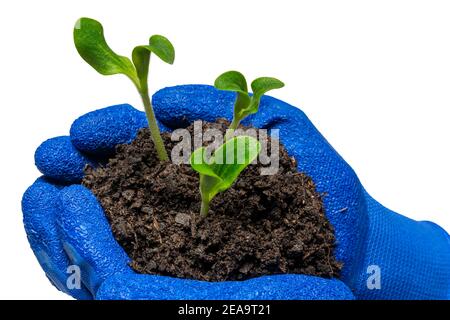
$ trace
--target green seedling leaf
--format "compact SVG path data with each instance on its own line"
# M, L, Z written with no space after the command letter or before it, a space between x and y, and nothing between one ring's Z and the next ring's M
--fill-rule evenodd
M80 18L76 23L73 34L76 48L82 58L98 72L103 75L123 74L127 76L136 83L137 77L135 68L130 60L126 57L116 54L108 45L105 39L102 24L95 20L88 18Z
M217 89L221 90L237 92L248 95L248 88L246 80L244 76L240 72L236 71L228 71L219 76L215 81L214 85Z
M227 134L226 139L230 137L237 128L240 122L246 117L257 112L258 111L261 97L267 92L274 89L278 89L284 87L284 83L277 79L269 77L262 77L253 81L251 85L253 92L252 98L248 93L247 82L244 76L239 71L228 71L219 76L216 80L214 85L218 90L232 91L237 93L237 95L234 107L234 113L233 120L230 126L230 134Z
M171 42L165 37L161 35L154 35L150 38L148 47L147 48L156 55L163 61L169 64L173 64L175 59L175 50Z
M175 51L173 46L168 39L160 35L155 35L150 38L148 45L140 46L135 47L132 54L132 61L128 58L117 54L109 47L105 39L102 25L98 21L88 18L80 18L76 23L74 30L74 43L81 57L98 72L103 75L125 74L133 82L140 94L145 110L152 138L160 161L168 161L169 159L158 127L148 91L148 84L147 86L150 58L150 54L153 53L166 63L173 64L175 57Z
M159 35L153 35L149 41L149 45L139 46L135 47L132 54L132 58L134 65L135 65L141 88L146 91L148 78L150 58L150 54L153 53L157 56L163 61L169 64L173 64L175 57L175 52L174 48L172 44L168 39L163 36Z
M253 114L258 112L259 107L262 96L269 91L276 89L280 89L280 88L284 87L284 83L279 80L275 78L269 77L261 77L256 79L252 82L251 87L253 92L253 96L250 103L248 107L245 111L247 115Z
M240 72L236 71L228 71L219 76L215 81L214 86L220 90L236 92L237 94L234 109L234 118L240 118L245 111L249 104L251 99L248 93L248 89L247 82L244 76Z
M207 152L205 147L201 147L197 149L191 154L190 161L191 167L201 175L205 175L216 178L221 181L221 178L214 172L212 163L212 159L207 159Z
M251 84L251 86L254 96L259 98L269 91L282 88L284 87L284 83L281 81L275 78L269 77L262 77L255 79Z
M202 147L194 151L191 156L190 161L192 168L200 174L200 189L202 200L202 205L201 214L205 216L208 214L209 203L218 193L226 190L231 187L242 171L257 157L261 150L261 144L255 138L247 136L239 136L231 139L217 149L210 159L206 159L206 149Z

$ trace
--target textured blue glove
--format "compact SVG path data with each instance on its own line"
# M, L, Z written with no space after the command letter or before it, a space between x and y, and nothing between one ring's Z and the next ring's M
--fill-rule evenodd
M341 281L301 275L266 276L246 281L214 283L135 274L128 265L130 259L115 240L100 204L90 190L78 184L82 178L84 165L89 163L94 165L105 160L113 151L115 145L132 141L135 137L138 130L146 125L146 115L127 105L120 105L95 111L81 117L73 124L70 137L58 137L47 140L38 148L35 155L36 165L44 174L25 193L22 204L24 216L24 223L31 246L42 267L53 284L62 291L80 299L94 298L99 299L353 299L354 297L349 288ZM71 265L80 266L82 285L80 289L68 289L72 273L67 271ZM163 131L168 129L161 125Z
M126 105L99 110L83 116L73 123L70 137L58 137L44 142L36 151L36 164L45 177L37 180L26 192L23 199L24 222L31 246L48 277L60 289L78 298L120 299L124 298L237 299L345 299L352 298L352 294L342 282L300 275L268 276L240 282L210 283L157 276L136 275L128 266L128 257L114 239L100 205L90 191L79 185L66 186L81 181L84 164L101 161L113 151L115 145L132 141L140 127L145 126L145 115ZM344 263L343 280L359 298L366 299L447 299L450 291L450 245L448 233L430 222L417 222L397 214L381 206L366 193L353 171L325 140L301 111L283 102L270 97L263 97L259 113L246 120L258 128L280 129L280 138L290 154L297 159L299 169L312 177L319 191L328 193L324 200L327 216L335 228L338 245L336 252L337 258ZM231 118L234 99L234 94L216 91L213 87L196 85L174 87L161 90L152 99L163 131L185 126L197 119L212 121L220 117ZM82 270L83 286L82 290L68 290L66 284L68 275L65 270L69 264L79 265ZM379 272L380 287L368 286L369 270Z

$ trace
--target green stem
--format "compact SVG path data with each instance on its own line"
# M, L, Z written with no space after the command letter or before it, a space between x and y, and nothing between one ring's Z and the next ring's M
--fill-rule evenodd
M235 130L238 128L240 121L239 119L233 118L232 122L229 127L225 136L225 142L232 138L234 135Z
M207 201L203 199L202 200L201 204L201 208L200 212L203 217L207 217L209 210L209 203L210 205L209 201Z
M148 93L144 92L140 92L141 97L143 102L151 134L157 153L158 157L160 161L170 161L162 139L159 128L157 124L156 119L154 112Z

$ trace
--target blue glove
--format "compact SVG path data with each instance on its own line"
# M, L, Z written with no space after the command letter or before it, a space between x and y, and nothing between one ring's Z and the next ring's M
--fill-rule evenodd
M70 137L58 137L47 140L38 148L35 155L36 165L44 175L40 178L25 192L22 203L25 227L30 244L38 260L51 282L59 289L79 299L270 299L354 299L352 292L342 281L335 279L326 279L303 275L266 276L244 281L214 283L157 276L135 274L128 265L130 259L115 240L100 204L90 190L78 184L82 180L84 166L88 164L95 165L99 162L104 162L117 144L131 142L135 137L138 130L146 125L146 115L127 105L120 105L92 112L81 117L72 126ZM80 289L75 289L68 285L72 276L70 266L80 267L81 284ZM162 131L169 130L161 124Z
M352 298L351 292L340 282L298 275L263 277L242 282L208 283L155 276L135 275L127 266L128 258L113 238L100 206L93 195L85 188L77 185L61 188L59 184L79 183L85 163L100 161L113 150L116 144L132 141L138 129L146 124L144 115L128 106L116 106L90 113L80 118L73 124L70 137L58 137L45 142L36 151L36 165L46 175L27 190L23 202L24 220L31 245L48 277L62 290L82 299L88 291L98 298L294 298L298 299L313 298ZM328 193L324 200L327 216L335 228L338 244L336 252L337 258L344 263L342 279L360 299L446 299L450 295L450 245L448 233L430 222L416 222L384 208L367 194L353 171L325 140L301 111L283 102L270 97L263 97L259 113L246 120L258 128L280 129L280 138L290 154L297 159L299 169L312 177L319 191ZM212 121L220 117L231 118L234 94L220 92L209 86L181 86L162 90L153 97L154 108L164 130L185 126L197 119ZM75 292L66 289L64 285L67 275L64 271L68 263L82 266L83 283L86 289ZM377 286L371 286L368 271L379 272Z

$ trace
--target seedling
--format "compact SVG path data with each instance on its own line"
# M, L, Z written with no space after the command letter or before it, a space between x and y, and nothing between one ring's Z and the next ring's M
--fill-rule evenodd
M168 39L160 35L155 35L151 36L148 45L136 46L132 53L132 60L126 57L116 54L108 45L105 39L102 25L98 21L88 18L82 18L77 21L74 30L74 42L77 50L82 58L98 72L103 75L109 75L122 74L128 77L136 87L142 99L153 141L160 161L168 161L169 159L158 127L148 91L148 78L150 58L151 53L153 53L166 63L173 64L175 57L174 47Z
M244 76L239 71L228 71L219 76L215 81L214 85L217 89L222 90L236 92L237 95L234 107L233 119L225 138L226 141L231 138L242 120L246 117L257 112L259 108L261 97L270 90L278 89L284 87L284 83L275 78L267 77L256 78L251 84L253 95L249 96L247 82Z
M257 157L261 150L261 144L255 138L248 136L237 136L229 140L220 146L208 160L207 157L207 150L203 147L197 149L191 154L190 161L192 168L200 174L200 178L201 208L200 212L202 216L207 217L211 200L219 193L229 189L243 170Z

